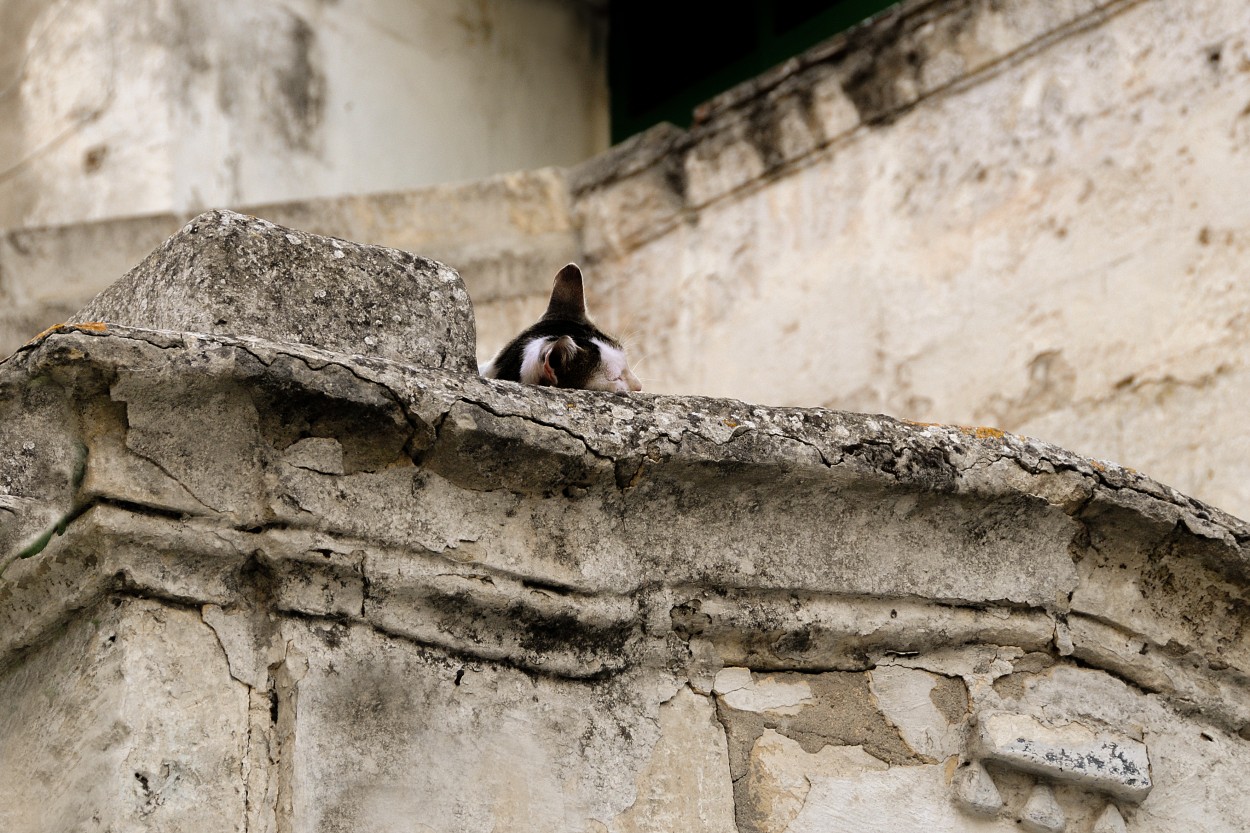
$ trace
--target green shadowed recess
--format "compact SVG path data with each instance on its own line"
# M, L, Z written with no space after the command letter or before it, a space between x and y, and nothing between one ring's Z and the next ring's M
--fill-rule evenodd
M688 128L694 107L722 92L895 5L898 0L734 0L726 3L703 0L617 0L609 5L609 83L611 96L612 138L614 144L662 121Z

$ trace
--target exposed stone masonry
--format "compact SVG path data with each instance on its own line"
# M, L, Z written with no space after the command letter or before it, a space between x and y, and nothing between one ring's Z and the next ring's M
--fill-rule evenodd
M1001 432L815 409L765 408L731 400L550 390L482 380L476 374L293 342L322 330L294 331L275 305L271 327L288 341L86 322L49 331L0 365L0 653L2 828L12 831L143 826L174 830L727 830L1239 831L1244 825L1243 777L1250 760L1247 525L1136 473ZM196 247L242 264L227 284L200 284L172 314L199 321L270 279L233 248L186 232L165 247L189 263L205 262ZM248 227L258 251L279 252L293 234L289 292L304 292L340 247L245 218L212 214L191 223ZM414 298L434 286L456 295L455 275L434 264L411 271ZM139 270L152 283L184 280L158 257ZM414 262L370 247L354 247L359 263ZM367 303L391 291L355 283ZM122 313L124 283L109 293Z

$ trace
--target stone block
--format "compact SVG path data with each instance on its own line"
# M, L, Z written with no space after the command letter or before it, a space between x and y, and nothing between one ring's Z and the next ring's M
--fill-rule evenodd
M1048 726L1027 715L1000 712L981 715L978 720L977 743L983 759L1061 782L1103 792L1128 801L1139 802L1146 798L1152 787L1149 757L1145 743L1125 736L1097 731L1075 722L1062 726Z
M1114 804L1108 804L1097 818L1091 833L1127 833L1127 827L1122 815Z
M475 328L469 298L457 273L444 265L397 250L364 245L287 229L256 218L221 210L198 215L141 263L74 315L74 322L107 322L142 328L254 336L273 341L317 345L337 352L378 356L403 363L470 372L475 370Z
M645 765L635 777L636 800L629 808L606 825L609 833L647 833L663 831L705 831L709 833L739 833L735 822L732 784L730 780L724 734L709 698L698 696L684 686L669 700L661 704L658 717L660 736Z
M725 668L715 677L714 692L719 695L729 707L740 711L773 713L778 715L797 714L803 705L811 703L814 697L811 688L801 677L791 677L784 681L773 675L762 675L756 680L748 668Z
M968 715L968 698L965 683L957 677L945 677L921 670L882 665L869 672L870 688L884 716L894 725L905 742L919 755L932 762L941 762L961 752L964 722Z
M956 800L961 807L971 814L990 817L996 816L1003 807L1003 799L992 778L980 762L973 761L958 771L953 782Z
M0 774L6 787L0 805L0 828L9 833L82 830L160 830L172 833L231 833L243 828L246 796L239 769L248 738L248 689L231 678L221 644L197 613L150 600L117 598L101 601L50 640L0 672L0 697L6 706L0 716Z
M739 829L745 833L785 833L804 807L815 779L854 778L870 772L881 772L888 769L888 765L864 751L861 746L825 746L815 753L808 752L797 742L768 728L752 748L747 773L739 783L738 810Z

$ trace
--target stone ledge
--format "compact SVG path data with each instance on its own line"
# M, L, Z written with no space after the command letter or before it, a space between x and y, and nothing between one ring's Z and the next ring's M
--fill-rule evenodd
M631 661L655 617L729 661L758 668L866 668L867 658L974 639L1072 653L1152 690L1172 693L1235 727L1250 724L1250 708L1234 694L1250 663L1246 645L1217 637L1235 612L1178 613L1166 588L1143 596L1109 625L1068 609L1074 590L1097 597L1141 579L1114 566L1132 552L1154 551L1200 593L1245 593L1245 524L1134 473L995 430L909 424L881 416L753 406L728 400L545 390L258 339L107 327L58 329L0 363L0 452L28 463L6 475L0 534L7 547L3 604L9 655L35 643L57 619L113 588L228 607L233 579L255 553L274 581L276 605L308 616L362 618L390 634L572 678L615 673ZM1123 639L1133 658L1110 652Z
M1021 518L1135 513L1151 527L1179 528L1195 541L1218 548L1220 566L1242 582L1248 576L1250 529L1246 523L1142 475L1107 462L1086 459L1046 443L985 428L910 423L889 417L814 409L774 408L703 397L607 396L591 392L549 390L483 380L471 374L450 374L370 357L336 354L316 347L269 342L261 339L148 330L112 325L66 325L30 343L0 365L0 383L10 395L10 415L28 413L12 395L31 390L30 381L66 373L66 385L90 388L83 371L187 382L206 379L254 384L272 382L391 411L388 419L412 431L418 457L452 480L471 476L455 469L472 435L511 437L549 455L582 457L577 475L612 476L620 493L638 489L656 467L698 463L724 465L775 472L782 468L824 473L841 482L858 479L919 494L975 497L979 500L1026 500L1030 508ZM541 470L523 473L475 473L491 488L507 488L506 479L527 477L526 490L542 494L577 479L570 470ZM447 427L446 450L428 454L433 432ZM20 487L5 489L8 500L28 499ZM457 406L461 415L443 424ZM454 454L449 439L461 444Z

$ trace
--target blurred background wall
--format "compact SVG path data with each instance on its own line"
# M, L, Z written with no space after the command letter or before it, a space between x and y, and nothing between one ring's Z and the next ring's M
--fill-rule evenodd
M578 162L608 146L605 51L593 5L563 0L228 0L210 3L166 0L0 0L0 227L74 223L120 216L396 189L482 177L502 171Z
M966 0L745 2L737 7L616 0L358 0L227 3L0 0L0 355L70 314L200 209L223 205L317 232L401 247L445 261L462 273L474 299L484 357L541 312L554 270L572 258L587 266L592 308L604 326L630 335L648 390L891 413L914 420L993 425L1119 461L1243 516L1250 515L1250 446L1241 415L1250 399L1250 283L1244 266L1250 231L1250 10L1243 0Z

